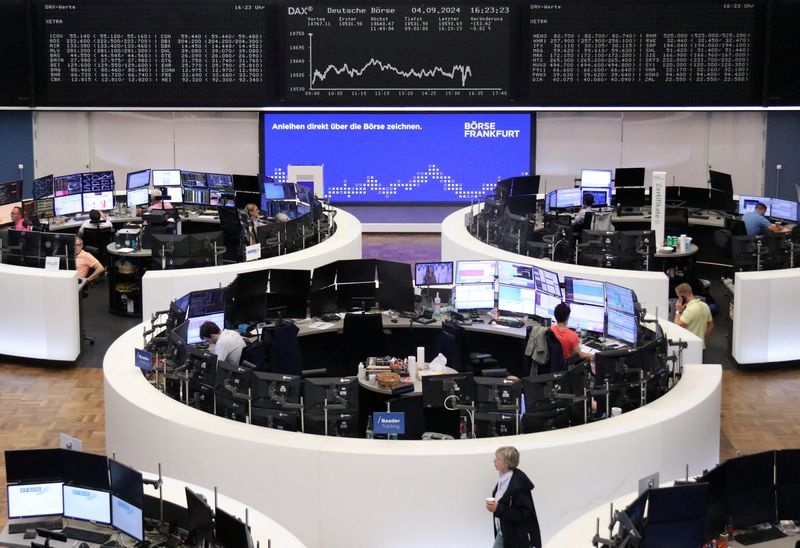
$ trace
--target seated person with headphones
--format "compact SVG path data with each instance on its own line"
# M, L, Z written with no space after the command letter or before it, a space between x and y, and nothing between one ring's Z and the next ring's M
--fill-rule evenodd
M226 361L238 365L241 360L242 351L246 347L246 343L238 332L229 329L221 330L217 324L210 321L206 321L201 325L199 333L201 339L205 340L214 345L213 353L217 354L218 360Z
M89 213L89 219L82 224L78 231L78 235L82 237L86 229L93 230L108 229L112 229L113 227L112 223L106 219L104 215L99 210L93 209Z
M79 237L75 237L75 265L79 280L83 284L94 281L104 273L105 269L101 262L96 259L92 254L84 250L84 245L83 240ZM93 269L91 274L88 272Z
M551 330L562 346L564 358L567 364L575 363L580 360L587 359L591 360L593 357L591 353L581 351L581 340L575 332L567 326L568 320L571 312L569 306L565 303L559 303L554 310L555 324L551 326Z

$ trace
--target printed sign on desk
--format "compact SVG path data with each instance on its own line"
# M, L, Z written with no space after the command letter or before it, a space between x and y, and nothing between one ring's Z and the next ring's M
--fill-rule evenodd
M261 248L260 244L253 244L246 246L245 252L246 251L245 257L246 261L257 260L261 258Z
M141 349L135 348L135 365L141 369L148 372L152 370L152 353L146 351Z
M405 413L401 412L373 412L374 434L405 434Z
M56 256L46 256L45 259L45 270L60 270L60 257Z

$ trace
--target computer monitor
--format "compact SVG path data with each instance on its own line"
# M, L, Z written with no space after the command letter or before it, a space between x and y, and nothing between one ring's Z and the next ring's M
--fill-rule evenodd
M604 307L577 303L568 303L570 307L570 314L568 322L568 327L575 329L580 329L601 334L605 333L605 315Z
M523 424L526 432L532 432L543 431L568 426L570 418L570 404L555 397L561 390L566 378L566 372L553 373L531 376L523 378L523 391L525 400L525 415L523 419Z
M617 187L614 192L614 195L612 199L612 204L630 208L643 207L648 205L648 198L644 187L631 186L633 187Z
M96 193L113 192L115 189L114 171L100 171L98 172L91 172L83 173L81 177L82 185L82 191L84 194L91 193Z
M180 204L184 202L183 188L180 186L168 186L163 188L162 195L162 199L170 202L174 204ZM159 188L158 186L153 188Z
M111 494L131 503L140 508L143 506L143 499L144 495L142 473L113 459L108 459Z
M127 173L126 186L126 190L130 191L149 187L151 170L149 169Z
M80 194L83 188L82 181L82 173L77 173L75 174L63 175L54 177L54 196L62 196Z
M771 198L771 206L770 217L792 222L798 222L799 219L798 214L798 202L791 201L775 198Z
M53 201L54 209L55 216L64 216L79 213L83 211L83 205L82 194L75 194L71 195L66 195L56 196Z
M64 466L64 471L63 480L68 483L75 486L84 487L107 492L110 488L108 472L108 461L107 456L71 450L63 450L62 455Z
M417 286L440 285L453 285L453 262L449 261L447 262L437 262L415 263L415 283Z
M149 204L149 189L145 187L146 188L139 188L135 190L128 190L126 193L126 199L127 207L131 208L139 206Z
M71 270L75 270L75 243L76 235L63 233L53 232L55 233L42 233L41 238L40 255L43 257L62 257L61 265L64 269Z
M192 258L193 256L191 235L187 234L151 234L151 244L152 256L156 258L166 257L171 258Z
M350 259L346 260L341 260L337 261L337 284L344 283L351 283L374 282L376 279L376 265L374 259Z
M725 504L730 526L734 528L740 528L767 522L773 523L777 520L776 491L774 478L775 468L775 451L769 451L739 457L726 462L725 483Z
M621 187L629 187L644 186L645 172L645 167L635 167L633 168L616 168L614 176L614 186L618 188Z
M557 273L539 267L533 266L533 279L537 290L556 296L560 298L562 295L561 289Z
M504 180L505 181L510 181L510 196L522 196L535 195L539 192L540 175L532 175L528 176L519 176Z
M554 310L556 306L562 302L561 298L539 291L535 295L535 301L534 314L536 317L549 320L554 321Z
M105 191L101 192L83 192L83 211L87 212L92 210L107 211L114 208L114 191Z
M611 202L610 197L611 192L610 188L600 188L583 186L581 189L581 202L584 203L586 194L591 194L593 197L593 206L609 206Z
M183 187L183 191L182 202L187 204L196 205L210 205L210 195L208 189L195 187Z
M248 527L243 521L232 515L217 507L214 514L215 520L215 538L217 545L227 547L252 548L253 544L251 536Z
M26 450L8 450L4 452L5 457L6 479L8 483L30 483L63 480L64 475L63 462L63 449L28 449Z
M444 407L447 400L447 407L453 407L453 404L471 405L475 399L475 386L472 373L454 373L456 374L432 375L426 375L422 377L422 403L425 408Z
M565 294L565 301L570 302L600 306L605 306L605 297L604 282L600 281L565 276L564 280Z
M253 407L250 412L250 424L290 432L295 432L299 430L300 417L299 412L294 410L274 409L269 409Z
M557 189L551 198L550 203L550 209L562 209L580 207L582 204L582 193L580 188L571 188L567 189Z
M337 268L337 263L333 262L313 269L311 287L312 291L320 290L333 285L335 283Z
M105 525L111 523L111 509L110 492L70 485L63 485L63 515L68 518L94 522Z
M236 207L235 195L233 191L224 191L213 189L209 189L209 205L213 206L232 207Z
M778 518L782 520L795 520L800 519L800 449L783 449L775 452L775 466L776 494Z
M276 293L293 293L306 294L309 292L311 281L311 270L270 269L267 273L260 271L268 276L269 286L269 291Z
M54 178L52 174L39 178L33 180L33 192L32 196L34 200L39 200L53 195L53 182Z
M311 316L318 316L325 314L333 313L337 311L337 298L335 286L331 285L323 289L312 291L309 296L310 306L310 312Z
M265 310L267 318L285 318L302 319L307 317L307 311L308 293L273 293L271 292L266 294L266 308Z
M534 266L527 264L517 263L506 261L497 261L497 265L498 283L505 285L512 285L520 287L532 288L536 288L536 281L534 278Z
M709 209L727 213L732 213L736 211L736 202L733 197L733 194L722 191L711 189L709 193Z
M643 531L645 539L652 537L652 541L645 541L647 545L657 548L679 546L702 546L707 539L704 533L707 505L708 484L697 483L670 487L650 489L648 499L647 521Z
M377 289L374 282L366 282L364 283L337 283L336 288L336 292L337 308L341 310L347 310L351 308L364 308L369 309L377 299Z
M152 176L152 184L153 188L157 188L165 186L174 187L181 187L181 174L180 170L173 170L152 170L151 174Z
M490 309L494 308L495 302L494 284L467 284L465 285L455 285L454 304L456 309L460 311L467 310L475 310Z
M732 178L730 174L709 170L709 181L711 189L717 190L733 194Z
M456 265L455 284L485 283L493 283L496 277L497 265L497 261L491 260L473 260L467 261L459 260Z
M136 505L128 502L112 494L111 497L111 523L114 528L138 541L144 540L144 526L142 505Z
M260 194L261 192L261 186L259 183L259 179L258 175L248 175L232 174L233 184L233 188L236 192L240 192Z
M739 195L739 206L738 211L740 215L755 211L755 208L758 203L763 203L766 207L766 216L771 216L771 199L763 196Z
M413 286L404 286L384 283L380 283L376 293L376 299L381 308L407 312L413 312L415 309L415 299Z
M592 169L582 169L581 174L581 187L602 188L610 188L612 184L612 170Z
M63 482L53 482L12 484L7 485L8 518L13 519L40 516L63 515Z
M477 408L484 410L509 410L519 403L519 400L522 394L522 382L519 380L511 380L507 378L483 377L474 377L475 391L475 404Z
M187 349L188 359L193 375L192 379L209 386L214 386L216 377L216 371L219 357L215 354L199 348L191 347Z
M330 411L326 414L322 411L312 411L305 413L305 433L311 434L322 435L326 435L334 437L345 437L356 438L360 437L360 430L359 415L357 411L343 411L335 410Z
M233 176L229 174L206 173L206 184L209 189L226 190L234 190L233 185Z
M189 535L195 546L213 546L214 538L214 531L213 524L214 514L212 509L203 497L186 487L185 492L189 517Z
M635 315L625 313L609 308L607 311L607 319L606 332L607 336L627 343L632 346L636 346L638 341L638 321Z
M384 260L376 260L377 273L379 284L388 284L397 287L413 287L413 279L411 266L409 263Z
M299 375L291 375L257 371L253 371L251 381L251 395L253 407L269 409L284 409L300 403L303 380Z
M536 291L533 289L501 284L498 287L498 310L503 313L531 315L535 315L536 297Z
M280 183L276 184L271 182L263 184L263 196L268 200L282 200L287 198L284 185Z
M304 402L305 410L324 410L326 399L328 409L343 411L358 411L358 380L356 376L350 377L331 377L309 378L304 380Z
M605 282L606 307L628 314L635 314L635 306L636 298L633 290L609 282Z
M205 173L181 170L180 173L181 185L185 188L208 188L207 181Z
M202 316L190 318L188 321L187 344L197 344L204 342L200 335L200 327L207 321L213 322L222 329L225 324L225 312L218 312Z
M310 205L312 199L313 193L313 182L311 189L307 184L299 182L295 184L296 198L300 204Z
M683 202L685 207L699 209L703 210L708 209L710 200L710 192L707 188L695 187L688 187L684 186L680 188L679 200Z
M54 209L53 200L52 196L47 198L44 198L34 201L35 212L36 216L40 219L48 219L54 217Z

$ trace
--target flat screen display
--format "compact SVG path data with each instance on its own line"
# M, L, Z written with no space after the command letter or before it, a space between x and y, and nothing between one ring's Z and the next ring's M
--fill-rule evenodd
M181 182L182 186L186 187L199 188L207 188L206 174L204 173L188 171L184 171L180 171L181 177Z
M610 202L609 195L610 197L610 189L606 188L582 187L581 190L581 206L587 194L591 194L594 200L593 205L598 206L608 206Z
M113 191L107 191L103 192L83 193L83 211L90 211L94 209L102 211L114 209L114 195Z
M453 262L431 262L429 263L415 263L415 283L417 286L438 285L453 285Z
M22 180L18 181L12 181L4 183L0 183L0 205L6 205L22 201Z
M152 170L152 186L156 188L164 186L181 186L181 174L180 170Z
M52 482L50 483L22 484L9 484L7 489L8 499L8 515L9 519L39 516L61 515L63 511L63 482Z
M482 199L493 190L497 181L516 176L526 176L532 173L531 150L532 120L529 114L503 113L381 113L349 114L265 113L264 118L263 172L279 183L288 181L287 165L325 165L325 195L336 203L355 202L389 203L394 202L465 202Z
M263 195L265 199L280 200L286 199L286 197L283 184L265 183L263 186L264 191Z
M561 298L562 294L558 277L558 274L542 268L533 266L533 277L536 289Z
M554 310L556 306L562 302L561 298L541 292L536 292L535 297L535 308L534 313L537 317L554 321Z
M63 514L65 517L105 524L111 524L111 519L110 492L68 485L63 485L63 503L64 507Z
M507 312L530 315L534 315L536 303L536 291L532 289L514 286L504 285L499 285L498 290L498 309L503 312Z
M581 174L581 187L604 188L610 188L612 183L612 170L590 169L582 169Z
M54 178L52 174L44 177L38 178L33 181L33 192L32 196L35 201L53 195L53 184Z
M496 275L497 263L496 261L485 260L487 261L458 261L456 265L456 275L455 280L456 284L481 283L493 283Z
M210 205L210 197L209 190L204 188L184 187L183 189L182 202L187 204L204 205Z
M567 208L580 207L582 204L582 193L580 188L573 188L569 189L557 189L555 192L554 199L551 199L550 206L552 208L556 208L560 209Z
M495 302L494 284L468 284L466 285L457 285L455 288L455 295L454 299L456 310L462 310L489 309L494 308Z
M520 287L533 288L537 287L534 278L534 267L530 265L505 261L497 261L498 275L498 283L506 285L512 285Z
M627 314L635 314L635 296L633 290L609 282L605 282L606 306L611 309L623 312Z
M770 216L780 219L793 222L798 222L798 203L786 200L775 198L771 198L771 207Z
M183 190L181 186L171 186L165 188L166 194L168 197L167 201L176 204L180 204L184 202Z
M187 344L196 344L204 342L199 333L201 325L207 321L215 322L222 330L225 324L225 312L220 312L209 315L191 318L189 322L187 340Z
M569 304L571 310L568 322L568 327L576 330L580 329L597 333L605 333L605 310L603 306L597 306L575 303Z
M142 205L148 204L149 200L149 189L145 187L146 188L139 188L135 190L129 190L126 194L127 202L127 206L130 208Z
M608 309L607 314L607 336L627 343L635 346L637 343L638 327L638 323L635 315L623 313L613 309Z
M233 176L229 174L224 174L206 173L206 181L208 189L229 190L233 190Z
M150 178L151 170L149 169L128 173L127 175L126 190L133 190L148 187L150 182Z
M565 277L565 300L568 302L574 302L584 304L589 304L599 306L604 306L605 302L604 282L570 277Z
M56 216L63 216L83 212L83 205L82 194L75 194L73 195L68 195L56 196L53 201L54 205L54 212Z
M617 168L615 171L614 182L614 186L617 187L644 186L645 170L644 166L639 168Z
M762 202L766 207L766 216L771 216L771 199L763 196L759 196L739 195L739 214L742 215L754 211L757 204Z
M82 174L82 192L86 193L113 192L115 188L114 171L101 171L99 172L90 172Z
M83 191L82 178L82 174L78 173L79 174L73 174L54 177L53 186L54 184L54 197L79 194Z
M142 509L131 504L113 495L111 497L111 522L113 527L133 538L141 542L144 538L143 515Z

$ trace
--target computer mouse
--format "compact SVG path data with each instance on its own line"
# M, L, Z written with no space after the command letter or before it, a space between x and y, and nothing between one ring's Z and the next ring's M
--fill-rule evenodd
M79 546L79 548L90 548L90 546L89 544L85 542L81 542Z
M396 318L392 318L391 321L391 323L398 323L398 319Z

